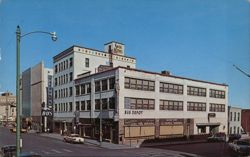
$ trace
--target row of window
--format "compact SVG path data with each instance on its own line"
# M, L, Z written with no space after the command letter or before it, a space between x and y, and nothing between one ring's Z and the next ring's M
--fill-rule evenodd
M112 78L106 79L95 81L95 92L110 90L115 88L115 79L113 76Z
M67 88L66 88L55 90L54 93L54 97L55 99L59 98L63 98L70 97L73 95L73 88L71 87Z
M54 84L55 86L60 85L66 84L67 83L73 81L73 72L68 73L70 74L65 74L61 76L59 76L59 77L54 79Z
M230 121L233 121L233 119L234 119L234 121L240 121L240 117L241 117L240 112L236 113L236 112L234 112L234 116L233 116L233 112L230 112ZM237 114L238 116L235 115ZM236 119L238 119L236 120ZM234 117L234 118L233 118Z
M125 102L124 107L126 109L139 109L150 110L154 110L155 108L155 100L151 99L135 98L125 98Z
M150 91L154 91L155 89L155 82L153 81L138 79L133 78L125 77L125 88L132 89L141 90Z
M210 97L219 98L220 98L224 99L225 97L225 91L219 90L210 89Z
M85 84L76 85L75 88L76 92L76 96L87 94L91 93L91 84L89 83L83 83Z
M183 94L183 85L176 84L166 83L160 82L160 92L169 93L179 94Z
M133 98L125 97L125 101L124 106L125 109L137 109L154 110L155 108L155 100L151 99ZM183 111L183 101L165 100L160 100L160 110L168 110ZM206 111L206 103L202 102L187 102L187 111ZM225 105L223 104L218 104L210 103L209 106L210 107L209 110L211 112L225 112Z
M55 70L55 74L62 71L67 69L73 66L73 58L72 57L68 59L67 59L63 61L62 61L56 65L55 64L54 72Z
M115 109L115 98L113 97L109 98L105 98L100 100L101 99L96 99L95 102L95 110L100 110L101 108L101 104L102 106L102 110L113 109Z
M57 112L72 112L73 107L72 102L67 102L69 103L65 102L67 103L63 103L55 104L54 107L54 111Z
M115 109L115 98L113 97L109 98L104 98L100 100L101 99L96 99L95 102L95 110L100 110L101 102L102 104L102 109L104 110L113 109L111 110ZM54 109L55 112L72 112L72 102L68 102L70 103L63 103L55 104ZM91 101L89 100L85 100L87 101L76 101L76 111L90 111L91 109Z
M151 91L155 91L155 83L154 81L138 79L134 78L125 77L125 88L139 90ZM179 94L183 94L183 89L184 91L183 85L179 84L175 84L169 83L160 82L160 92L169 93ZM198 96L206 97L206 88L197 87L191 86L187 86L187 95ZM219 90L210 89L210 97L216 98L220 98L224 99L225 97L225 91Z
M165 100L160 100L160 110L170 110L183 111L183 101L179 101Z
M209 110L215 112L225 112L225 105L223 104L217 104L211 103L209 107L210 107Z

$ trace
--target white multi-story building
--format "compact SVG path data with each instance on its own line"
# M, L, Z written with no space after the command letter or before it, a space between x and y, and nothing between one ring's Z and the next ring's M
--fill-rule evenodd
M108 51L102 52L95 50L74 46L54 57L55 72L55 83L54 117L57 130L71 130L76 131L83 136L98 137L100 130L100 116L102 120L103 137L117 143L126 143L148 138L160 138L198 134L205 134L213 132L222 132L227 133L227 113L228 87L227 85L175 76L165 71L161 73L151 72L135 69L135 59L117 55ZM63 67L62 63L70 60L72 58L71 66L65 66L64 70L58 73L58 66ZM71 83L64 81L64 76L72 72ZM89 63L93 62L91 69L86 72L86 57ZM71 94L65 94L64 88L66 92L71 88ZM59 85L58 78L64 83ZM103 55L104 60L97 60ZM107 66L105 69L101 68L103 64ZM115 63L113 59L121 60ZM106 55L113 55L111 59ZM114 42L109 43L114 45Z
M243 109L239 108L230 106L228 106L228 134L241 134L242 129L241 124L241 110Z
M42 117L41 113L44 107L53 109L52 108L53 104L52 99L53 101L53 93L52 89L53 83L53 70L48 68L45 68L43 62L41 62L36 65L27 69L23 72L22 71L21 98L21 104L22 118L26 118L26 120L32 121L32 125L33 129L41 129L44 131L48 129L48 128L52 129L52 117L48 118L49 117Z

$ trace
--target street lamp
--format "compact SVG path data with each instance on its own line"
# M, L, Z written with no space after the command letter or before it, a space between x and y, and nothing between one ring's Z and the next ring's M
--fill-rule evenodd
M17 95L16 102L16 124L17 122L16 129L16 148L17 146L16 152L16 156L19 157L20 155L20 148L22 144L22 140L20 137L20 109L21 105L20 98L20 44L21 38L30 34L39 33L47 34L51 35L52 40L55 41L57 40L57 37L55 32L49 32L39 31L35 31L21 35L21 31L20 26L17 26L16 35L16 97Z

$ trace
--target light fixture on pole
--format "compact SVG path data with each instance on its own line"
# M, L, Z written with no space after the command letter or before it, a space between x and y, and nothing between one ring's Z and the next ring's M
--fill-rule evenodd
M20 95L20 44L21 38L30 34L39 33L47 34L51 35L52 40L55 41L57 40L57 37L55 32L49 32L39 31L35 31L21 35L21 31L20 26L17 26L16 35L16 124L17 122L16 129L16 148L17 146L16 152L16 156L19 157L20 155L20 149L22 146L22 140L20 137L20 110L21 106Z

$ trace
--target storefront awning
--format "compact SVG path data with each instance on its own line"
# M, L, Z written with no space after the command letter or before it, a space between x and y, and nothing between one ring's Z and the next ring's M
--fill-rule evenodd
M222 124L218 123L197 123L196 126L220 126Z

